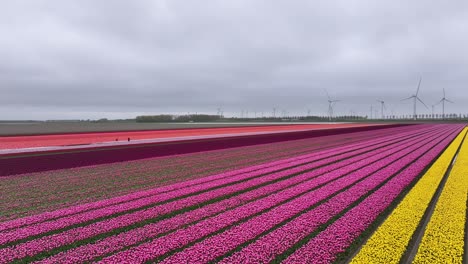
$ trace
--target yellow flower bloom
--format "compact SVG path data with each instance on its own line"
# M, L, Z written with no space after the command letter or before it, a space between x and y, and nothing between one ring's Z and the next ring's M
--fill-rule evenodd
M466 216L466 207L468 191L468 138L466 138L463 144L459 154L436 205L435 209L426 228L421 242L413 263L462 263L463 259Z
M467 132L466 127L457 137L410 191L395 209L370 238L350 263L399 263L402 256L405 252L411 238L423 216L423 215L438 187L450 163Z

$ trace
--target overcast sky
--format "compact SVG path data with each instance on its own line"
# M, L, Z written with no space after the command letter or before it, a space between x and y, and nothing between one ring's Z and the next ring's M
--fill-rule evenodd
M126 118L140 114L167 113L216 113L216 108L222 107L226 114L240 114L241 110L269 114L274 106L291 114L305 114L310 109L311 113L325 115L327 108L325 88L334 99L343 100L334 107L337 114L369 114L371 105L378 106L377 99L386 100L388 113L409 114L412 110L412 101L399 101L415 92L420 75L422 79L420 96L430 109L418 104L418 113L431 113L430 107L442 98L442 88L446 89L447 95L455 104L446 105L447 112L468 113L468 1L350 1L285 1L225 0L214 1L74 0L25 0L0 2L0 119L51 119Z

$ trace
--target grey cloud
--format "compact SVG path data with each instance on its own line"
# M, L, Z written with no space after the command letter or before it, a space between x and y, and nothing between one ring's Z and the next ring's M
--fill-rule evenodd
M304 113L309 109L318 115L326 112L325 88L335 97L344 100L336 106L337 113L355 112L367 115L371 104L377 107L376 99L384 99L394 111L402 114L411 112L411 103L399 101L414 92L419 76L424 76L420 95L430 106L440 98L444 86L456 104L448 106L448 111L465 113L468 96L466 91L468 58L465 48L468 44L468 4L464 1L429 3L425 1L268 1L235 0L229 1L128 1L86 0L76 1L42 0L34 1L3 1L0 5L0 119L35 118L94 118L100 115L128 117L140 113L185 112L214 112L221 105L226 113L238 113L242 110L270 112L273 107L285 109L290 113ZM420 107L421 114L431 112Z

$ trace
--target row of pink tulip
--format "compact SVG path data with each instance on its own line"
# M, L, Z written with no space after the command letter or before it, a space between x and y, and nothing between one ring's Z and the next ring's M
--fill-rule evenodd
M198 202L191 197L184 199L143 211L136 212L129 215L124 215L84 227L72 229L61 233L45 237L7 248L0 250L0 255L3 255L5 258L10 260L32 255L80 240L89 238L98 234L111 231L116 228L127 226L137 222L156 217L165 213L168 213L174 210L182 208L187 205L187 203L195 204ZM217 195L229 193L229 189L233 189L234 186L230 186L223 189L203 194L205 196L210 196L206 199L211 199ZM323 167L319 173L325 173L335 168L339 164L335 164L331 166ZM282 171L276 178L280 178L291 173L291 171ZM261 181L262 179L256 177L255 181Z
M147 193L155 193L151 196L144 196L141 198L134 198L142 195L141 193L122 197L124 200L120 203L101 208L94 210L89 210L82 213L78 213L55 220L47 222L41 222L24 227L3 232L0 238L0 245L2 245L31 236L44 233L100 218L127 211L132 210L173 199L182 196L189 195L203 191L246 180L276 171L283 170L294 166L298 166L308 162L317 162L287 170L292 173L296 173L334 162L347 156L354 154L354 152L349 152L335 156L337 153L330 150L309 155L295 159L289 159L283 163L277 162L281 165L272 164L268 167L262 166L258 166L244 169L248 173L236 172L229 172L206 178L215 178L210 181L206 179L200 179L201 183L196 184L197 180L194 180L191 185L184 188L180 188L185 185L179 184L179 188L171 191L152 190L144 192L147 195ZM362 152L372 148L379 147L373 143L370 147L366 147L356 150ZM126 199L131 199L127 203ZM327 157L331 158L323 159Z
M330 263L334 262L339 254L345 251L362 232L368 228L374 221L390 204L427 166L434 159L438 156L460 131L460 130L445 139L410 166L392 179L386 184L349 211L342 217L335 222L286 259L284 263L305 263L304 261L315 263Z
M270 262L310 234L316 232L319 227L323 225L359 199L368 195L369 191L375 188L380 184L390 179L399 171L409 164L411 166L404 170L411 172L413 177L420 173L412 169L419 166L416 164L412 164L422 153L429 155L434 150L429 150L434 144L429 144L413 152L409 152L409 154L386 167L377 173L371 179L362 182L354 186L347 191L336 196L324 204L300 216L294 220L269 233L255 241L226 259L223 259L222 263L237 263L250 262L263 263ZM424 156L423 163L427 165L430 161ZM314 242L323 245L322 240L318 239ZM446 146L446 141L438 144ZM378 191L370 195L373 196L381 191ZM421 163L422 158L416 162ZM385 186L390 186L391 181ZM340 218L333 226L343 218ZM331 226L329 230L334 230ZM401 176L394 176L397 178Z
M284 160L277 161L232 171L221 174L184 182L164 187L157 188L150 190L137 192L123 196L86 204L75 206L69 208L41 214L30 217L27 217L5 222L0 224L0 231L3 231L24 226L58 218L82 212L129 201L173 190L195 185L196 184L202 184L211 180L220 179L223 177L227 177L272 166L287 163L295 159L286 159ZM345 146L335 149L335 151L342 151L342 150L355 148L362 143L357 143L347 146ZM410 133L415 133L414 128L413 131L407 127L406 130L397 135L403 136ZM308 158L312 155L303 155L296 158L299 160L302 158ZM326 150L317 154L324 155L331 152ZM375 141L371 141L366 145L371 145L375 143ZM145 167L145 169L151 171L151 167ZM383 137L379 140L383 141Z
M3 201L0 205L0 222L23 215L38 212L51 211L70 206L92 202L112 197L124 195L139 189L148 189L183 181L207 176L258 164L300 155L354 142L362 141L363 132L350 134L346 137L341 138L333 136L261 145L254 147L244 147L199 153L186 154L169 158L157 158L127 162L53 171L27 174L11 177L0 185ZM32 200L38 206L30 207Z
M417 156L425 152L433 146L434 136L428 139L420 141L416 144L375 163L365 167L359 166L360 170L353 173L342 179L343 184L357 183L345 191L338 194L319 206L310 211L304 213L304 210L294 212L300 215L292 221L270 232L275 240L260 244L260 248L265 251L264 259L258 259L258 263L266 263L272 260L273 255L269 254L276 249L285 250L295 243L289 243L288 239L295 234L298 239L308 233L313 232L315 228L329 220L368 192L393 175L397 171L413 161ZM290 215L285 213L281 214L272 211L270 214L266 213L234 227L220 234L208 238L162 261L164 263L178 263L182 260L190 262L200 259L207 262L217 258L221 257L247 241L254 239L261 234L275 228L279 224L289 219ZM326 186L333 190L333 184ZM253 249L258 250L259 248L254 246ZM288 208L283 209L292 212ZM223 245L221 248L217 245ZM253 252L247 249L247 252ZM266 251L263 247L267 247Z
M340 178L318 189L311 191L306 194L289 201L244 223L237 225L218 235L209 236L214 232L227 227L248 216L259 212L254 209L262 206L261 201L253 203L247 206L228 211L213 218L207 219L189 227L183 229L128 250L118 253L103 260L106 263L125 261L137 262L146 261L153 258L161 256L173 250L208 236L210 237L203 241L174 256L185 256L187 262L191 262L195 256L200 262L214 258L219 249L220 251L231 250L232 243L240 243L238 229L244 227L246 231L243 235L253 235L258 234L277 224L298 214L321 201L324 201L332 195L350 186L356 181L364 178L368 176L367 171L360 170L345 177ZM415 150L418 146L405 146L402 151L410 151ZM381 168L381 162L375 162L371 166L376 169ZM335 172L331 172L326 177L336 178ZM355 169L361 168L362 164L354 163ZM205 243L213 244L213 247L204 247ZM219 241L216 241L217 238L223 238Z
M116 250L133 245L165 232L171 231L182 226L202 219L261 197L286 188L290 186L295 186L290 190L285 190L282 192L289 191L289 195L281 196L285 199L289 199L294 195L299 195L317 186L331 180L329 177L325 177L314 179L317 176L336 169L337 175L344 175L354 170L358 166L363 166L376 161L384 155L383 151L389 150L396 151L406 148L409 144L396 144L381 149L372 151L331 165L321 169L294 177L290 179L271 184L220 202L208 205L199 209L192 211L158 223L152 224L107 238L92 244L88 244L78 248L57 255L43 262L48 263L83 260L81 261L88 261L104 254L108 254ZM307 180L306 184L299 184Z
M148 170L155 171L162 169L183 165L190 165L205 160L207 155L211 161L216 162L228 159L236 158L245 153L253 154L257 153L263 155L267 155L272 152L277 150L279 145L282 151L287 152L292 149L296 149L303 147L304 151L319 150L322 148L318 146L310 148L303 142L290 141L287 145L283 144L270 144L262 145L262 148L248 146L250 147L241 147L219 150L208 151L204 152L205 158L201 159L200 156L197 156L189 154L183 154L171 156L171 160L177 160L177 163L171 162L163 165L159 163L156 168L152 166L154 161L168 159L163 157L151 158L136 161L121 163L123 166L115 166L116 171L113 171L113 173L125 172L126 174L141 173L148 173ZM93 175L96 177L103 177L109 174L107 170L98 170L98 168L107 167L104 165L92 165L87 167L73 168L63 171L64 173L73 175L67 175L70 177L63 177L62 181L66 181L75 180L79 181L81 177L80 173L84 168L87 174ZM51 172L37 172L36 176L46 176ZM339 142L332 144L324 144L328 147L341 144ZM61 179L57 179L56 183L61 184ZM198 171L203 171L203 168L198 168ZM322 144L329 142L320 142ZM178 158L183 158L182 160L178 160ZM401 129L405 127L397 127ZM312 139L306 139L310 141Z

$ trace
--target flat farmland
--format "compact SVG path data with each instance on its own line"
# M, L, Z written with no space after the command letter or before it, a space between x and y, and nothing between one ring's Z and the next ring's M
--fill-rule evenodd
M138 189L145 189L209 175L284 158L294 157L302 154L375 138L393 132L398 132L407 129L401 126L397 128L373 131L367 131L338 135L283 142L201 152L196 153L138 160L58 170L23 174L4 177L0 177L0 191L4 200L0 208L2 214L0 220L18 217L49 210L86 201L93 201L131 192Z
M254 126L232 127L202 128L170 129L158 130L136 131L103 132L89 133L70 133L64 134L17 136L6 136L0 137L0 150L5 149L15 149L57 146L86 145L107 142L111 142L120 141L124 143L128 141L129 137L132 141L139 140L153 140L171 138L175 138L179 139L187 137L203 137L226 135L238 135L258 133L284 132L291 131L312 130L336 128L359 127L368 125L366 124L357 124L352 123L348 124L308 124L286 125Z
M235 122L197 123L143 123L132 121L118 122L114 121L106 122L94 122L90 121L70 122L63 121L47 122L24 122L0 121L0 135L4 136L27 135L40 135L55 134L78 133L123 131L136 131L153 130L174 129L197 128L233 127L255 126L272 124L271 125L285 124L283 123L257 123L253 122L239 123Z
M0 178L1 203L0 208L0 263L230 263L466 263L466 225L468 186L468 152L467 129L464 124L422 124L331 135L177 155L6 176Z
M241 128L226 128L146 131L132 132L136 134L142 133L141 137L153 137L149 139L138 139L104 142L109 133L94 133L57 135L31 136L3 137L3 146L15 147L12 149L2 149L0 144L0 177L8 175L68 168L110 163L181 154L254 145L301 139L362 131L368 131L403 126L398 124L377 125L359 124L328 124L324 125L310 124L303 125L269 126ZM90 144L54 145L84 140L95 142ZM51 139L42 141L38 138L46 138ZM34 147L32 145L44 145ZM112 137L117 133L113 132Z

